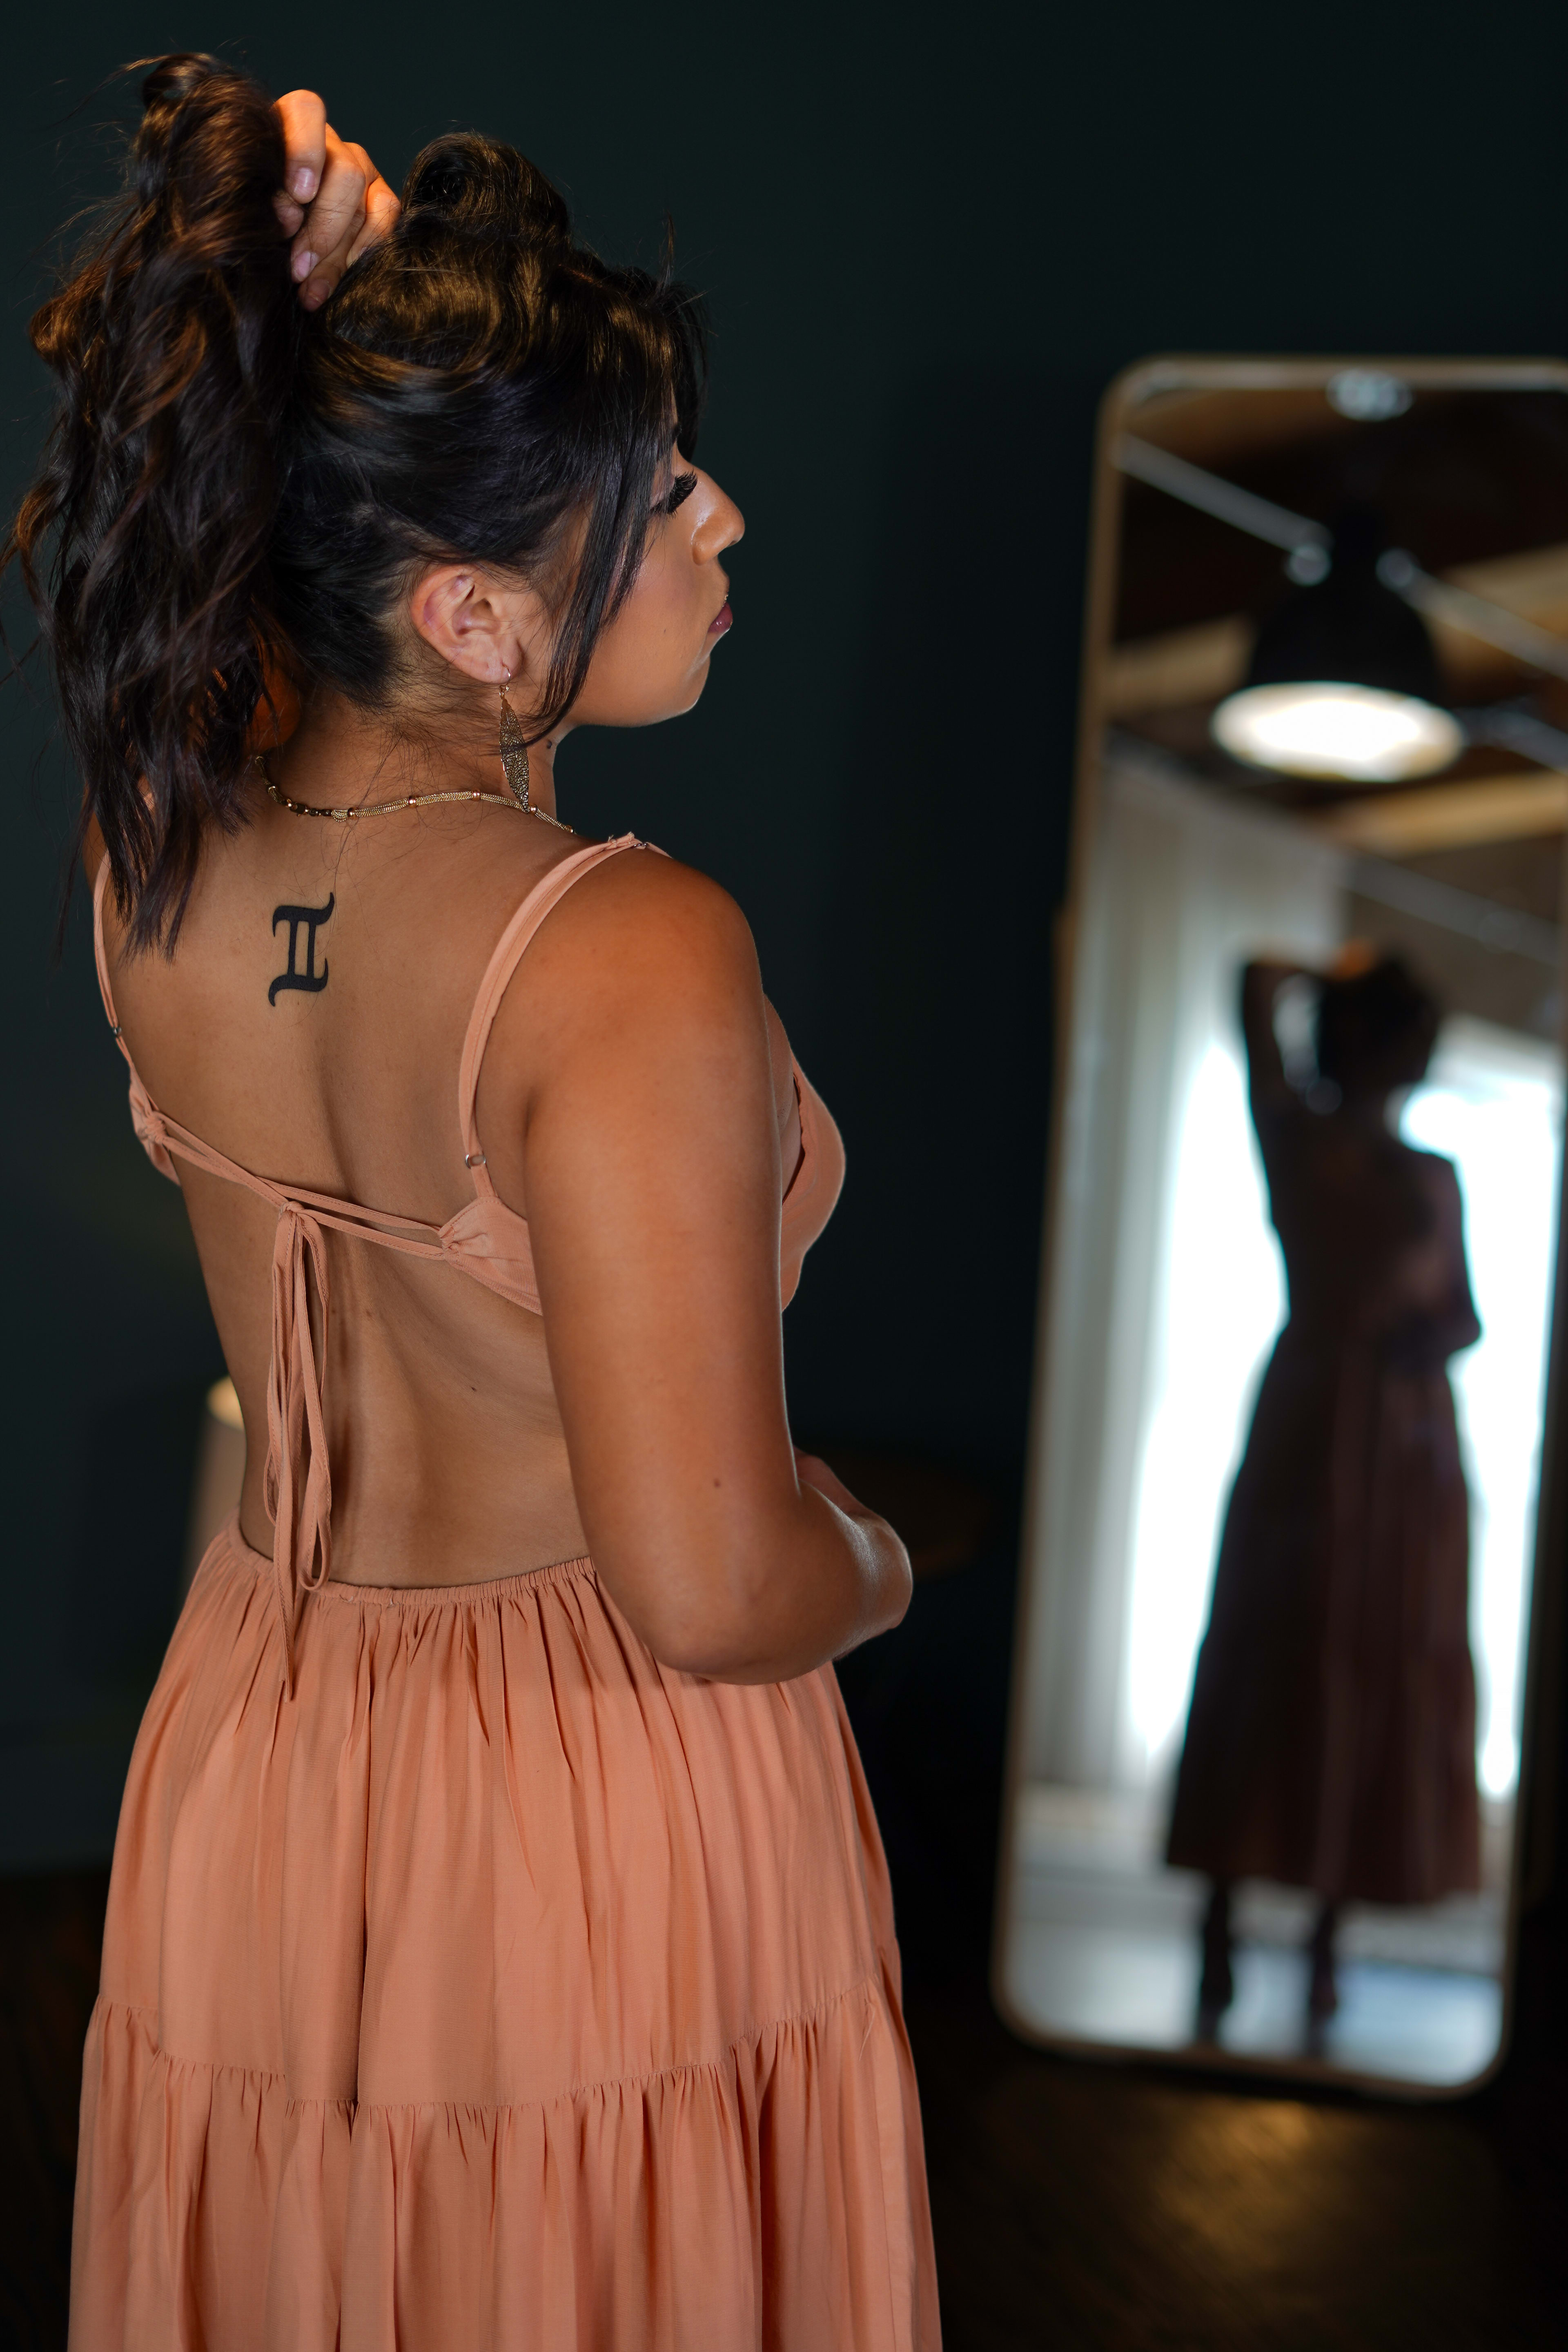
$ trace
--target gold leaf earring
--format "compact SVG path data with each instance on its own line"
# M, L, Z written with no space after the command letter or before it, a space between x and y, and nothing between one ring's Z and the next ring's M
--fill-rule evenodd
M531 814L529 793L530 762L524 732L509 698L511 672L505 670L500 688L500 720L499 752L506 783L512 799L521 810Z

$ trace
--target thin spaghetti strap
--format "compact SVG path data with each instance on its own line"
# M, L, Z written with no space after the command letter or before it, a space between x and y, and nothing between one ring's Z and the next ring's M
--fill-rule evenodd
M478 992L464 1043L459 1073L458 1121L465 1156L478 1196L495 1197L475 1123L475 1106L479 1071L493 1023L517 965L542 922L569 889L591 869L624 850L651 846L626 834L574 853L551 870L519 906L498 941Z

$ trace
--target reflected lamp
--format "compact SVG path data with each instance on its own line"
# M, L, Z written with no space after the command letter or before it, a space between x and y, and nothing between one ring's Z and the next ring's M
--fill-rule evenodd
M1321 781L1387 783L1431 774L1449 765L1464 747L1463 730L1445 704L1436 651L1422 616L1379 576L1377 563L1382 539L1373 519L1357 514L1341 523L1326 575L1290 593L1260 628L1245 685L1217 706L1210 723L1215 739L1231 756L1250 766Z

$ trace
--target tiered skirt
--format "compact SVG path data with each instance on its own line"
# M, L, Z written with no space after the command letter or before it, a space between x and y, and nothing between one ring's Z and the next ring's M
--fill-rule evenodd
M777 1685L724 1685L671 1673L652 1659L583 1559L481 1585L413 1590L332 1584L306 1602L289 1698L271 1570L229 1526L200 1568L137 1741L116 1845L100 1994L87 2042L73 2265L71 2352L935 2352L938 2321L916 2090L903 2028L886 1865L832 1669Z

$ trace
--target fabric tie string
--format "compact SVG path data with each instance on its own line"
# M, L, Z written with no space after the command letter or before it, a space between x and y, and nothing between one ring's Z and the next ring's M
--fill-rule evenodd
M314 1217L289 1202L279 1206L274 1244L272 1339L268 1405L268 1444L264 1500L275 1528L274 1559L276 1583L284 1634L286 1687L290 1697L294 1692L296 1644L302 1596L323 1586L330 1577L331 1486L322 1392L331 1299L323 1232ZM320 1311L320 1363L311 1316L311 1287Z

